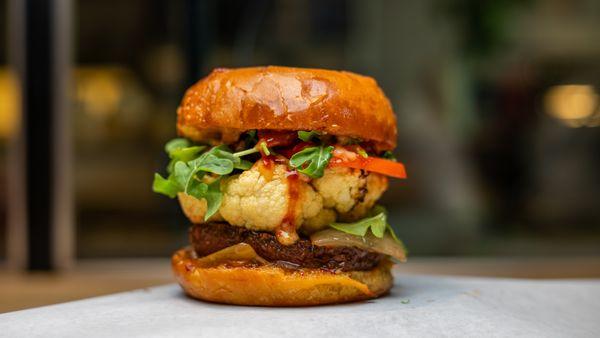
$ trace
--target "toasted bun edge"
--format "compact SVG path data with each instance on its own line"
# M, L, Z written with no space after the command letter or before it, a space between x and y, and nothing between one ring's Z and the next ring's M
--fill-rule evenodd
M392 286L393 278L390 271L391 262L385 260L372 270L338 273L315 269L289 270L270 265L254 267L250 266L235 267L221 266L205 268L200 266L192 256L190 248L177 250L172 257L172 269L178 282L187 295L194 298L212 302L239 305L276 306L308 306L351 302L375 298L389 291Z

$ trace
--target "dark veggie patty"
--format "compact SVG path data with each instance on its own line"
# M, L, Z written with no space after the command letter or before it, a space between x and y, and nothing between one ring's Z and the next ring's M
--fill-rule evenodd
M254 231L224 223L208 223L200 225L193 225L189 230L190 241L197 255L203 257L228 247L242 242L251 245L257 254L268 261L286 266L296 266L302 268L319 268L329 270L352 271L373 269L383 259L384 255L355 247L330 247L314 246L309 239L302 238L292 245L281 245L272 233Z

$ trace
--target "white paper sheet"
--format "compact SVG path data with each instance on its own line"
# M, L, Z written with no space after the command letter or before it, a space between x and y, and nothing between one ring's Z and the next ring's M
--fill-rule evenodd
M600 337L600 280L557 280L553 281L396 275L396 283L390 295L373 301L333 306L294 308L267 308L232 306L206 303L186 298L176 284L9 313L0 315L0 337L224 337L228 336L247 337L429 337L433 336L474 337L492 336L505 337Z

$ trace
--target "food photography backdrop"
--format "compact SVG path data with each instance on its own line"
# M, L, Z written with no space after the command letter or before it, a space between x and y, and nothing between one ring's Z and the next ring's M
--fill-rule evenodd
M408 180L393 180L381 203L389 210L389 221L409 249L408 272L426 262L425 273L462 273L461 264L471 264L467 274L512 277L600 277L600 2L595 0L409 1L316 1L70 0L38 1L0 0L0 274L9 302L0 306L1 311L95 295L85 276L102 276L99 292L118 291L170 281L168 258L174 250L187 245L187 222L176 202L151 193L152 174L163 169L168 160L162 149L164 142L175 136L176 109L185 89L217 67L276 65L347 70L374 77L390 99L397 115L398 145L394 156L407 167ZM112 284L110 275L124 276Z

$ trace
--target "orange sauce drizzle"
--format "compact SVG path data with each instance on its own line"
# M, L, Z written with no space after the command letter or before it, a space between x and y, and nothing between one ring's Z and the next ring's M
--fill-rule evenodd
M296 232L296 210L298 206L299 194L300 194L299 187L299 174L295 171L289 171L286 173L286 177L288 184L288 206L286 214L283 219L275 234L279 242L284 245L289 245L295 243L299 238Z

